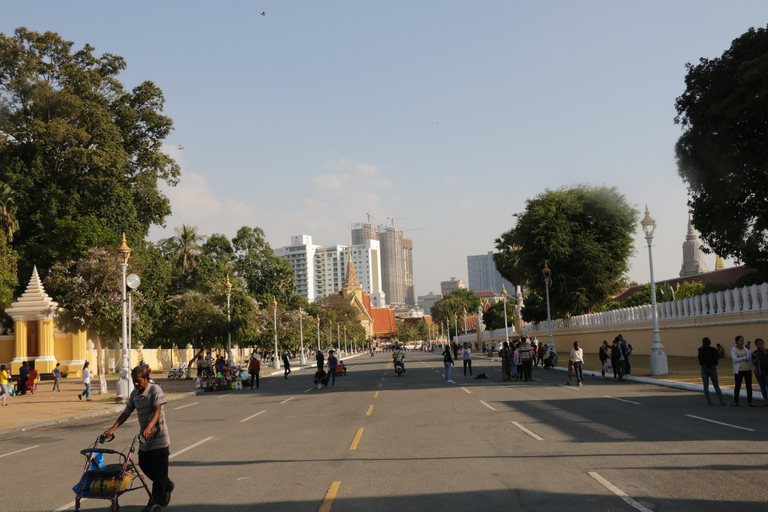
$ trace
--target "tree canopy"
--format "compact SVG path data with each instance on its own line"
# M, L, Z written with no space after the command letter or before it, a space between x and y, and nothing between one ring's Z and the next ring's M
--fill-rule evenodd
M108 53L97 57L89 44L78 50L73 43L52 32L38 33L21 27L11 36L0 34L0 180L14 191L14 205L18 228L13 242L23 264L22 274L28 275L34 263L44 272L56 261L81 256L88 247L117 243L123 231L130 240L144 240L151 225L161 224L170 212L170 202L158 189L158 179L175 185L181 172L176 162L162 151L162 144L172 128L172 120L161 114L164 103L162 91L149 80L127 91L117 78L127 65L122 57ZM94 241L80 236L82 219L109 235Z
M678 172L689 188L691 195L690 205L695 225L709 248L722 256L731 256L756 268L768 262L768 209L765 202L768 197L768 29L752 28L733 42L720 58L701 58L698 64L686 64L686 90L676 101L675 123L682 125L683 132L676 145Z
M503 254L508 251L516 257L515 269L527 277L530 293L522 310L525 321L538 321L546 319L546 301L542 270L546 261L551 270L550 289L550 303L553 318L569 316L589 312L595 305L603 303L618 290L618 284L629 268L629 258L634 253L633 234L637 226L638 210L627 203L625 197L612 187L578 186L547 191L527 201L525 211L516 215L517 225L497 239L497 249Z

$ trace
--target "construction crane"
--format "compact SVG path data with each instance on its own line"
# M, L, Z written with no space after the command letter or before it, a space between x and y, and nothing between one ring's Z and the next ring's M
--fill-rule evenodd
M392 216L387 216L387 219L391 219L392 223L393 228L394 226L394 220L408 220L405 218L399 218Z
M371 215L369 211L367 212L368 224L372 223L371 222L371 219L376 219L375 217Z
M421 228L416 228L404 229L401 231L406 232L419 230L423 230L427 228L419 227Z

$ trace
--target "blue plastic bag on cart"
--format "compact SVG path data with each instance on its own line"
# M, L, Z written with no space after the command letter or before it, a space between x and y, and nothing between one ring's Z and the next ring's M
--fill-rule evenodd
M81 478L73 488L74 493L82 497L87 497L92 496L90 489L91 485L94 480L94 477L83 474ZM88 470L89 471L102 468L104 467L104 453L92 453L88 456L92 458ZM80 490L82 485L82 491Z

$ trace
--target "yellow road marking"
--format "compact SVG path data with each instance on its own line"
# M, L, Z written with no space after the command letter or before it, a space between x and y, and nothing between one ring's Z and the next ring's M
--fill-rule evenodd
M391 367L392 363L391 362L387 364L386 369L392 368Z
M374 397L375 398L378 396L379 392L377 392L379 391L375 392Z
M383 383L380 383L379 386L380 389L383 385Z
M341 483L340 481L333 481L318 511L319 512L330 512L332 503L337 493Z
M370 416L372 412L374 406L372 405L370 405L366 413L366 416Z
M359 428L354 438L352 443L349 448L349 450L356 450L358 444L362 435L364 429L363 428Z

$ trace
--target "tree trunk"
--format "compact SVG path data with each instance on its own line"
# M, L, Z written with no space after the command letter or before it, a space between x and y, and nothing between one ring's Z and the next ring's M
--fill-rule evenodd
M96 363L97 371L99 378L99 393L100 395L108 393L107 382L105 372L104 350L102 346L100 335L95 335L95 346L97 354L97 359Z

